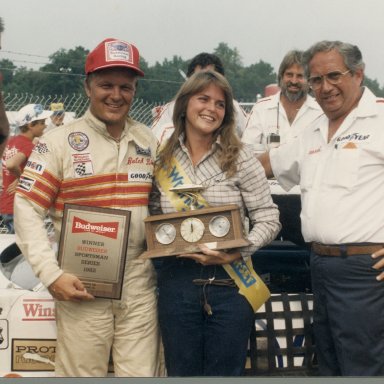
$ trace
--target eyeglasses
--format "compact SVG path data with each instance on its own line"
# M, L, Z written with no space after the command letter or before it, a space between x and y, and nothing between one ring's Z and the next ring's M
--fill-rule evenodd
M328 82L333 85L338 85L341 81L343 76L352 71L348 70L344 72L336 71L330 72L324 75L320 76L315 76L308 78L308 82L310 86L313 90L316 90L320 88L323 82L323 79L326 78L327 82Z

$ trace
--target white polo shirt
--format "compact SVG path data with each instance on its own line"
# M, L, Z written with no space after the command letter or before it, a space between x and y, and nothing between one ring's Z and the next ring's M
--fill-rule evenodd
M318 120L308 129L292 141L270 151L271 164L275 175L283 188L288 190L296 184L301 184L302 208L301 216L303 237L307 241L315 241L326 244L358 243L365 242L379 243L384 242L384 99L375 97L369 89L365 87L363 95L357 107L351 111L337 131L331 141L327 144L328 120L325 115Z
M297 136L301 131L307 127L317 118L324 113L315 100L309 94L295 117L294 121L290 124L285 110L280 101L281 92L272 96L261 99L255 104L251 111L242 137L242 141L253 146L254 150L258 153L267 151L269 149L267 143L267 137L272 133L280 135L280 142L281 144Z

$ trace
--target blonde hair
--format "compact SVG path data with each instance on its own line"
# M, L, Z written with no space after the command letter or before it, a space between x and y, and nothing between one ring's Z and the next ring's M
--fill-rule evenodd
M225 115L221 126L214 132L213 136L214 142L220 134L220 147L217 152L217 158L221 170L226 173L228 177L232 176L237 170L236 164L242 144L235 131L235 112L233 102L233 96L231 87L225 77L217 72L211 71L202 71L194 74L182 85L175 98L175 105L173 115L174 131L163 147L159 151L157 160L155 166L157 168L167 167L171 165L171 159L179 144L179 136L185 132L186 126L186 113L189 101L191 97L202 91L212 84L218 87L223 91L225 99Z

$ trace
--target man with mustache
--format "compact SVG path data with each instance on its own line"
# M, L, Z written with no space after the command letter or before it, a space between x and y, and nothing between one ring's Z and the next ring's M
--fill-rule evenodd
M292 50L287 53L281 62L278 73L278 81L281 91L270 97L263 98L256 103L251 112L242 137L242 141L253 146L256 152L263 152L273 147L277 147L282 143L294 137L309 124L322 114L322 112L316 101L308 94L308 87L302 63L302 52L297 50Z
M271 96L260 99L254 106L249 116L242 138L243 142L252 145L257 154L264 152L294 138L323 113L316 101L308 93L309 88L304 74L303 61L303 51L291 50L284 57L279 67L278 74L278 83L281 91ZM301 233L301 224L299 215L301 207L299 186L295 188L287 195L276 180L271 180L270 184L273 201L279 206L282 228L277 238L291 241L300 246L304 246L305 242Z
M312 244L310 264L314 297L313 326L320 376L384 376L384 223L382 213L384 209L383 191L384 181L384 157L383 153L384 133L384 99L376 97L363 83L365 66L360 49L355 45L339 41L319 41L306 51L304 64L309 84L324 114L296 138L258 157L265 169L267 177L274 175L287 192L293 185L300 184L302 205L301 217L304 239Z

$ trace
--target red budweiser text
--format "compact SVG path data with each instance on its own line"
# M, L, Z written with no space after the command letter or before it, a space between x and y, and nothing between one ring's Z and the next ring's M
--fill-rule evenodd
M76 233L87 232L96 234L107 237L116 239L118 232L118 222L96 223L91 223L87 221L75 216L73 220L72 229L72 233Z

